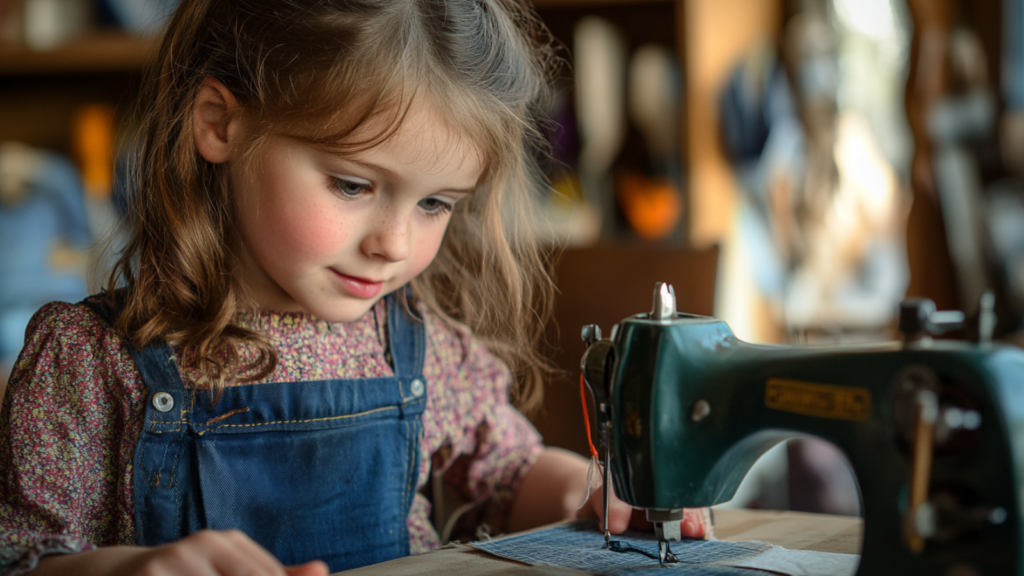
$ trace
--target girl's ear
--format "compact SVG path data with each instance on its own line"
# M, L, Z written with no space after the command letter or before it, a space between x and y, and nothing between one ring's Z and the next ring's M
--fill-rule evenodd
M240 122L239 105L232 93L220 82L212 76L207 76L203 81L193 107L193 133L196 146L201 156L211 163L221 163L228 160L233 147L237 142Z

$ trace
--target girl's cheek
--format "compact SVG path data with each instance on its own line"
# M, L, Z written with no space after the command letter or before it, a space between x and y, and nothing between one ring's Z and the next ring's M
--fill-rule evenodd
M347 238L350 228L343 219L332 213L327 207L313 205L303 208L277 212L279 221L267 224L286 234L289 251L299 251L302 256L311 257L335 253Z
M345 223L337 219L319 217L306 219L299 222L297 232L302 246L312 256L334 254L347 240L349 228Z
M423 238L423 242L419 243L412 259L410 267L411 276L417 276L430 265L436 256L441 244L443 240L445 228L441 227L439 231L433 229Z

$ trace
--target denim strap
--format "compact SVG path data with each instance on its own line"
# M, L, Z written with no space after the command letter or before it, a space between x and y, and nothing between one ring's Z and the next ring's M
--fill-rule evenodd
M133 492L137 543L164 543L176 541L181 535L181 486L188 482L181 461L188 425L189 412L195 396L194 392L184 388L176 363L169 346L162 341L154 341L140 350L126 342L140 373L147 393L143 424L133 461L135 471L146 471L145 475L135 474ZM111 326L118 312L111 309L105 296L87 298L83 303L98 313ZM139 520L148 517L161 517L175 520L156 525ZM122 293L115 293L119 305ZM139 486L138 482L146 482L148 487Z

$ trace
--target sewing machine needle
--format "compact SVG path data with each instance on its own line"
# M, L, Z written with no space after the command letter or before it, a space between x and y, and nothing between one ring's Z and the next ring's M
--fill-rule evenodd
M664 568L666 559L668 552L668 542L664 540L658 540L658 551L659 563L662 568Z

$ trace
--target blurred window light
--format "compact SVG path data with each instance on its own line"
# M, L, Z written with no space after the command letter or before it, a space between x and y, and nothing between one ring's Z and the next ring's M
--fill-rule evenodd
M835 0L835 6L837 14L843 25L874 39L883 39L892 37L895 33L895 19L891 0Z

